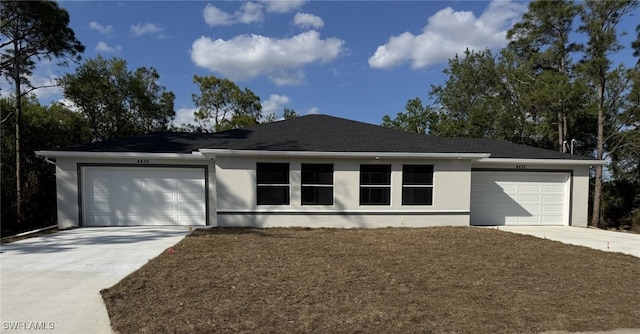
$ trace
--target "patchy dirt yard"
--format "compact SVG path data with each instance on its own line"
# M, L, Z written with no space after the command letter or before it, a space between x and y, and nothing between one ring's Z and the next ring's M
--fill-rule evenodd
M236 332L265 333L412 333L424 332L521 333L555 330L581 331L623 328L640 328L640 259L627 255L604 252L496 230L464 227L435 227L417 229L399 228L377 229L276 229L220 228L198 230L173 247L174 253L165 252L111 288L102 291L114 331L121 333L145 332L204 333Z

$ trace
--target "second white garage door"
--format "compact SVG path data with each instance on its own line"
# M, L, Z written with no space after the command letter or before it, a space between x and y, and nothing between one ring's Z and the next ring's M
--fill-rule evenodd
M569 173L561 172L500 172L472 171L470 216L471 225L568 225L569 189Z
M205 168L135 167L82 167L82 173L83 226L128 226L151 225L206 225Z

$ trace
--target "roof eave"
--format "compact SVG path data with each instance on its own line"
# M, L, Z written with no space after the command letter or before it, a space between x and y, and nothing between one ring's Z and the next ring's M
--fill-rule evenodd
M603 160L574 159L534 159L512 158L489 158L477 159L475 162L479 164L514 164L512 163L524 164L554 165L604 165L606 162Z
M254 150L207 149L198 150L204 155L208 157L224 156L247 157L299 157L334 158L347 159L351 158L406 159L418 159L422 158L441 159L468 159L473 160L487 158L491 155L487 153L422 153L400 152L330 152L308 151L276 151Z
M51 158L139 158L170 159L206 159L200 152L196 151L189 153L162 153L140 152L97 152L75 151L35 151L35 155Z

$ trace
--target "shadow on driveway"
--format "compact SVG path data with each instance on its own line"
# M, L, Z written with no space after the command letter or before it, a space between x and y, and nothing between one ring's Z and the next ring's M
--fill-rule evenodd
M55 233L4 244L0 248L0 253L24 253L28 254L37 253L44 253L66 251L89 245L98 245L105 246L121 244L128 244L142 242L147 242L174 237L183 236L189 233L188 227L164 227L123 227L81 228L62 231Z
M0 316L4 324L47 324L47 328L62 333L111 333L110 321L99 291L113 285L170 247L181 241L190 232L188 227L132 227L80 228L22 240L0 246L0 293L2 297L0 303ZM27 327L11 333L29 332Z

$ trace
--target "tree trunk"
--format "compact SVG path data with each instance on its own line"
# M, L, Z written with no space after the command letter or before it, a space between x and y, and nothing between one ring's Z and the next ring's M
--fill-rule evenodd
M558 136L560 148L560 152L566 153L565 143L566 139L566 131L564 121L566 117L566 113L564 101L561 97L560 101L557 122L558 120ZM565 74L566 76L566 71L565 56L561 54L558 70L561 74Z
M562 120L563 126L563 136L564 140L570 142L570 140L568 137L568 132L567 115L566 106L562 108L564 109ZM563 104L564 106L564 103Z
M21 168L21 119L22 115L21 100L21 79L19 69L19 61L18 52L16 52L13 75L15 76L14 80L15 86L15 111L16 115L15 126L16 174L16 219L17 223L21 223L23 220L22 177ZM18 46L13 50L18 50Z
M558 125L558 129L559 151L561 152L565 152L564 142L563 129L562 115L562 111L558 111L558 119L557 117Z
M598 112L597 135L597 153L596 158L601 160L603 158L604 148L604 102L605 80L602 79L598 88ZM595 183L593 197L593 210L590 225L598 228L600 220L600 209L602 188L603 166L601 165L596 165Z

